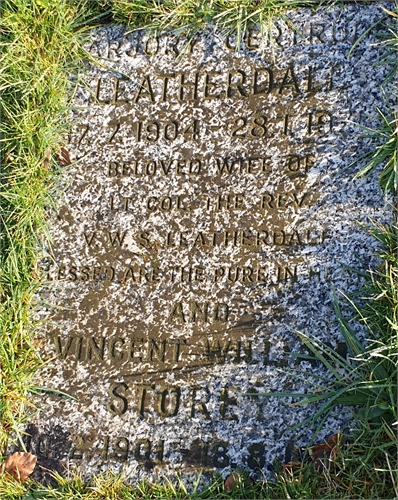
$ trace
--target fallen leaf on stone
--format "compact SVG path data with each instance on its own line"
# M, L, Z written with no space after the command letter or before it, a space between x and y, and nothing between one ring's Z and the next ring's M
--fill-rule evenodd
M302 466L302 462L292 461L282 465L282 474L288 472L293 471L291 470L299 468Z
M58 160L61 166L66 166L72 164L68 150L66 148L62 147L59 154L58 155Z
M331 460L336 456L336 448L341 441L341 434L338 433L331 436L328 441L322 444L315 445L309 449L310 456L316 470L320 471L325 468L329 468L331 464Z
M331 436L330 437L327 442L329 446L334 447L342 443L342 434L338 433Z
M51 159L51 150L48 146L45 151L43 160L42 161L42 167L47 170L48 170L50 165Z
M240 476L237 472L233 472L232 474L227 477L224 483L224 487L225 491L230 491L232 490L239 484L240 480Z
M17 480L22 482L28 478L32 473L35 467L37 461L37 457L31 453L25 452L16 452L9 456L6 460L1 466L1 473L7 473Z

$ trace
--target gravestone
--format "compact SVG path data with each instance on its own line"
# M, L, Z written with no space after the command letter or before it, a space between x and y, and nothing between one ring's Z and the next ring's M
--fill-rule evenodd
M319 364L291 356L289 352L307 352L296 332L319 338L344 355L346 351L333 311L332 288L349 292L358 288L358 280L345 268L369 259L377 245L361 225L390 218L374 179L354 181L348 165L373 146L360 136L359 125L373 128L378 122L377 108L384 108L382 85L389 68L373 65L383 52L376 35L383 25L376 25L347 56L355 41L384 14L378 5L288 12L286 21L276 21L270 35L252 27L238 42L236 34L223 35L213 29L191 40L171 34L157 36L110 26L93 32L88 51L103 64L89 64L86 73L75 77L73 124L67 148L73 163L64 167L58 186L59 208L51 221L52 249L43 263L48 278L40 294L39 317L43 322L43 351L52 358L42 376L45 386L73 397L48 392L39 401L42 410L28 426L27 445L44 461L78 467L87 477L102 470L126 468L132 476L176 472L227 470L238 466L269 471L275 459L284 460L289 442L296 437L287 429L315 412L312 408L288 406L270 392L301 392L314 388L325 372ZM320 437L349 425L346 412L338 412L325 422ZM309 433L295 440L295 446L308 444Z

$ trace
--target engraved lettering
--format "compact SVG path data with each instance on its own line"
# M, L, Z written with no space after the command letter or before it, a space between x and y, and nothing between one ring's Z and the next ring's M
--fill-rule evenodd
M196 302L194 302L190 304L190 321L191 323L202 322L207 322L208 320L209 307L209 303L199 304Z
M110 358L115 361L122 361L124 358L124 354L123 350L117 350L116 347L118 343L122 348L126 341L122 338L115 337L117 338L110 339L109 344Z
M134 101L136 103L141 99L146 99L153 103L154 102L155 102L154 96L149 76L145 76L143 79L135 98Z
M210 343L210 341L206 341L206 355L208 360L211 360L213 358L217 358L218 362L223 361L225 362L226 357L231 345L231 341L227 340L222 343L218 340L215 340Z
M231 98L237 94L240 96L246 97L247 93L243 86L246 80L246 74L241 70L236 70L238 71L228 73L227 86L227 97Z
M289 280L293 281L297 281L297 266L293 266L295 267L292 269L287 268L289 267L278 267L277 270L277 281L280 282L285 282Z
M152 447L151 441L147 438L143 438L137 440L134 451L134 457L137 461L141 463L150 460L151 449Z
M282 94L284 89L286 88L290 88L294 90L297 94L301 92L300 91L297 78L294 72L294 70L293 66L289 66L286 71L281 84L279 88L279 94Z
M153 361L154 357L160 362L164 362L165 358L166 341L165 340L156 342L152 339L149 340L149 345L147 353L147 360L149 361Z
M183 72L180 76L179 96L179 100L182 101L184 100L184 92L186 89L189 93L190 91L191 99L195 99L194 100L198 98L198 89L199 77L199 73L195 73L194 76L194 82L192 82L186 81L186 78L184 73Z
M177 302L172 308L168 318L169 322L184 323L198 323L196 322L207 323L212 321L223 322L227 322L230 313L228 304L217 303L213 304L207 302L203 303L193 302L187 303Z
M100 97L101 91L102 82L102 78L99 78L97 82L96 91L96 99L97 103L102 104L109 104L111 101L111 99L103 99Z
M176 387L160 387L159 391L158 412L162 417L168 417L177 415L180 403L180 398L181 392L180 388Z
M218 99L221 97L221 93L215 94L211 94L211 91L216 87L217 83L210 81L211 78L215 76L219 76L222 74L219 72L211 72L205 74L204 86L203 91L203 98L206 99Z
M224 388L221 392L220 398L221 402L219 407L220 417L223 419L238 421L238 417L234 414L232 414L228 415L228 411L230 406L237 406L237 401L236 397L230 397L229 393L231 390L231 388Z
M149 392L153 391L153 386L147 385L141 385L133 387L138 391L138 411L139 415L143 417L146 410L147 397L148 393Z
M114 84L114 91L112 99L112 104L116 105L120 104L124 104L129 101L125 99L119 99L120 95L120 93L124 91L125 90L121 85L122 79L118 78L116 78ZM111 141L112 140L108 141L111 142Z
M183 311L182 304L183 303L179 302L174 305L174 306L169 316L169 321L171 321L175 320L178 322L185 323L185 316Z
M325 38L322 38L321 35L324 35L325 27L324 25L311 23L310 28L310 43L313 44L315 43L314 41L315 39L319 40L316 43L325 43Z
M127 231L126 231L122 233L118 231L114 233L109 232L107 233L109 240L109 241L113 247L121 247L124 241Z
M71 348L73 340L73 336L68 336L65 343L64 347L62 347L62 340L60 336L58 336L53 338L56 350L56 353L62 358L60 359L65 359L69 352Z
M123 462L127 461L128 457L129 449L129 441L128 439L124 437L119 437L121 438L118 438L114 445L114 449L113 458L121 462Z
M164 75L158 75L156 76L157 78L162 80L163 82L161 97L162 102L166 102L167 98L168 83L171 77L172 78L176 75L174 74L166 74Z
M112 402L107 405L107 409L114 415L122 415L127 412L128 406L128 401L124 395L128 388L126 383L115 382L117 383L112 383L109 390L109 394L112 398ZM122 394L119 393L122 392Z
M91 235L88 233L84 233L84 237L86 242L89 247L92 246L93 242L94 239L97 233L95 232L94 231Z
M253 95L257 95L261 94L270 93L273 89L274 85L273 76L273 71L269 68L264 68L260 69L256 69L254 72L253 77L252 91Z
M103 337L97 339L93 337L87 339L86 355L86 359L90 361L94 357L99 360L103 360L104 358L105 342L105 338Z
M203 415L205 419L209 420L211 419L210 414L207 408L206 403L208 403L210 399L210 390L206 387L202 388L201 386L191 387L190 399L191 409L191 417L196 417L196 409Z

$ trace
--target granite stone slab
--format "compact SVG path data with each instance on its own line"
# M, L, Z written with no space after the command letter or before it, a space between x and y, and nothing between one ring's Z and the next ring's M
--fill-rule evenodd
M390 209L380 193L375 178L352 181L357 167L346 168L375 145L360 136L360 127L375 127L380 120L376 108L385 109L385 97L381 88L390 68L374 65L385 50L377 35L385 28L379 23L349 52L355 40L384 15L380 4L288 12L286 21L276 21L271 38L254 27L244 35L239 48L236 35L223 35L212 28L190 41L172 34L158 36L117 26L93 30L88 50L102 65L88 64L86 73L74 76L73 124L67 148L74 163L63 167L58 187L58 207L51 220L52 248L42 262L48 279L39 296L38 317L42 322L43 352L51 358L40 382L47 387L65 392L74 399L48 393L39 400L41 411L28 427L27 443L43 463L59 469L78 467L86 477L107 469L119 471L123 468L134 478L179 472L226 471L239 466L270 473L274 459L285 460L287 446L308 444L311 434L290 433L288 428L314 413L314 408L292 406L266 393L301 392L316 387L318 375L328 376L320 364L291 357L290 351L306 353L296 331L315 337L347 355L333 310L332 289L350 293L360 286L358 278L345 267L369 263L378 245L362 225L390 220ZM350 428L349 412L340 409L325 422L319 437Z

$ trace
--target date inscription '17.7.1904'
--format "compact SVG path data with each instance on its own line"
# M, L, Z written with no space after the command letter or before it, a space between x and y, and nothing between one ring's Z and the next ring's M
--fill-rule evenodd
M343 9L289 12L289 22L276 21L271 45L255 28L244 36L240 50L236 50L236 36L210 32L188 41L170 34L155 37L143 32L130 33L119 26L93 31L89 51L104 62L101 66L89 65L86 73L76 78L73 121L67 148L73 161L64 171L59 209L51 224L53 247L43 264L47 279L41 293L40 317L43 321L46 350L53 359L45 373L47 386L71 395L73 400L50 393L41 402L46 411L29 425L27 443L33 451L59 465L71 461L88 476L104 467L177 471L241 466L267 469L275 458L283 459L290 426L309 415L309 410L290 408L268 393L309 390L315 380L297 375L305 369L315 376L323 373L320 364L288 355L292 351L305 353L296 332L315 335L345 356L345 347L333 316L332 287L350 290L358 285L345 269L345 264L354 265L356 254L366 259L375 244L358 223L388 218L373 181L352 181L347 166L371 146L359 137L357 125L372 126L377 120L376 108L384 107L381 86L389 68L371 66L382 55L375 26L348 57L353 33L362 34L383 14L380 6L349 5ZM344 424L342 417L331 417L325 424L325 434Z

